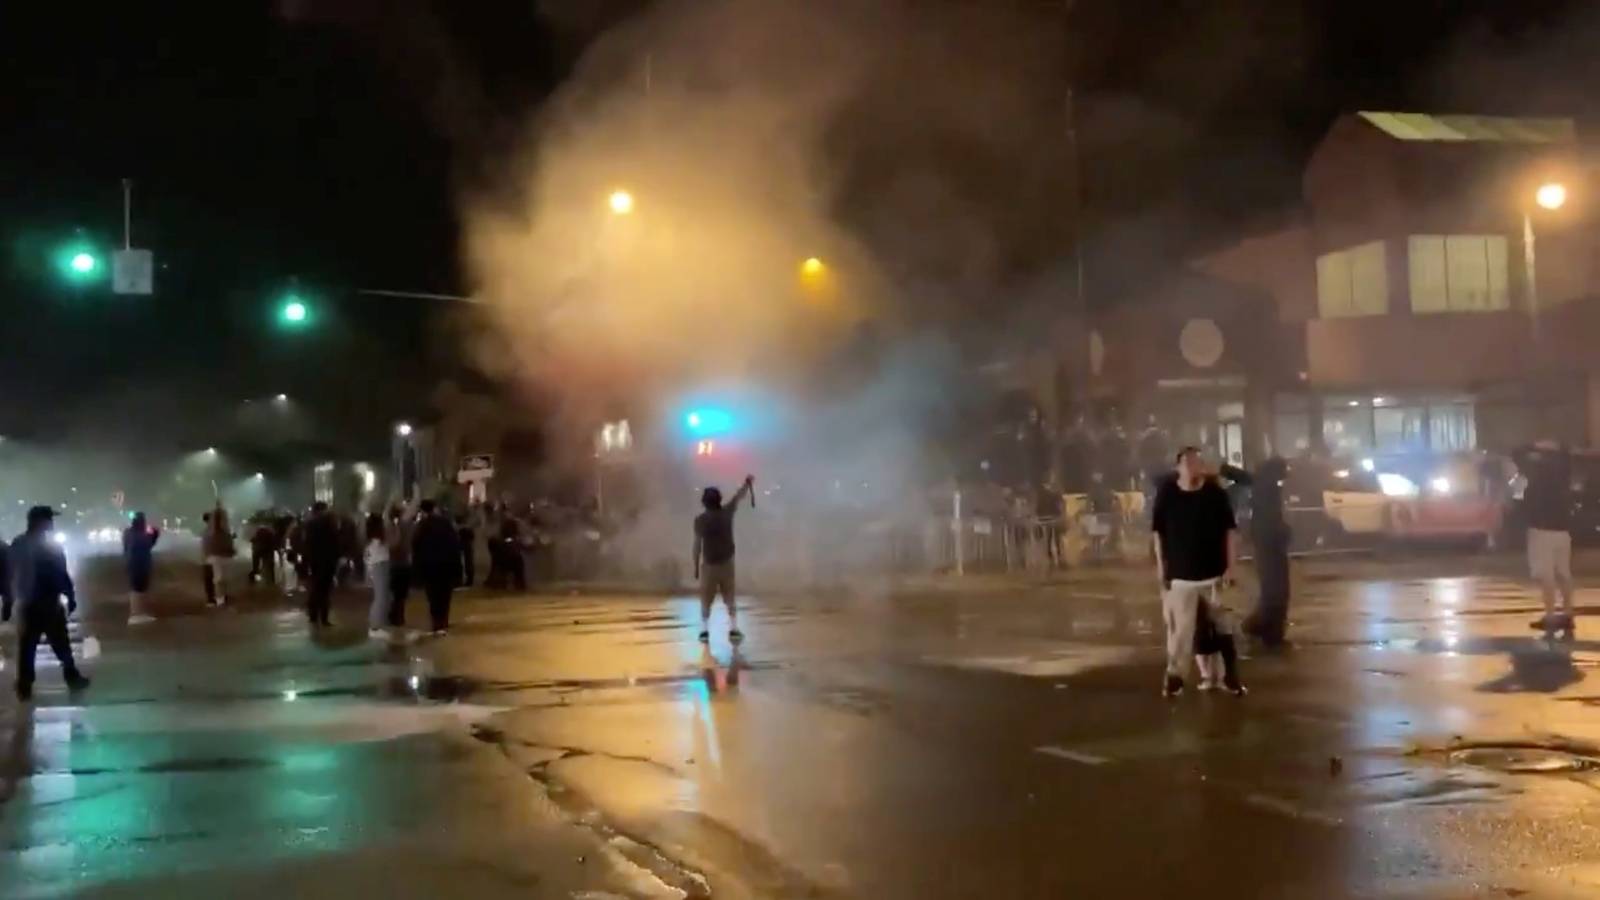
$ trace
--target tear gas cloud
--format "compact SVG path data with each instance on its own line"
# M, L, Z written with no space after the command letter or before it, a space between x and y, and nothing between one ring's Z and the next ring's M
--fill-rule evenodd
M958 330L1013 324L1002 294L1019 246L1061 236L1034 226L1060 193L1060 172L1046 157L1060 146L1060 109L1039 24L977 6L729 1L661 3L596 39L567 82L527 124L527 139L491 189L472 190L464 199L464 258L489 326L480 342L485 368L519 381L553 419L550 432L570 437L567 461L587 460L595 427L621 412L670 422L675 403L712 385L742 385L782 427L760 437L759 474L790 473L791 504L909 498L948 466L928 467L926 429L953 410L964 347ZM682 554L682 520L674 524L663 548Z

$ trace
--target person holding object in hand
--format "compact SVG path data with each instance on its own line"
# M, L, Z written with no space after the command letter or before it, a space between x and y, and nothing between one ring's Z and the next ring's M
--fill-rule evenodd
M1170 698L1181 693L1195 653L1195 634L1199 607L1204 603L1211 623L1224 621L1218 591L1233 584L1238 550L1238 529L1229 497L1217 479L1206 469L1199 449L1187 446L1176 455L1177 477L1164 481L1157 490L1152 515L1152 531L1166 634L1166 671L1163 694ZM1215 650L1222 656L1225 688L1238 697L1247 693L1239 678L1234 635L1218 633L1214 639Z
M709 618L714 600L720 592L728 612L730 640L737 642L744 637L738 626L735 593L733 518L740 502L750 496L753 507L753 476L747 475L737 492L725 504L719 487L706 487L702 493L703 510L694 521L694 542L693 546L694 574L699 583L701 606L701 630L699 636L701 642L709 642Z

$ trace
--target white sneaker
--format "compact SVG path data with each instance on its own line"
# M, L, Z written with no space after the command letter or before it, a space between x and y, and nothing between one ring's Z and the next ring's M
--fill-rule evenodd
M147 614L130 615L127 624L130 626L135 626L155 623L156 617Z
M1203 678L1198 685L1198 690L1205 692L1217 691L1222 687L1219 679L1211 678Z

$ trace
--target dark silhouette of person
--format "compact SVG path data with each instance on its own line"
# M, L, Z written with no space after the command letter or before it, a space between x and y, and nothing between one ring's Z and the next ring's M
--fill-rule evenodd
M313 505L311 514L304 526L303 552L309 576L307 599L307 617L313 626L331 626L331 596L343 552L338 520L330 511L327 504L319 501Z
M413 548L413 565L427 598L434 635L441 636L448 631L450 607L454 591L461 581L461 550L456 528L448 515L438 510L433 500L423 500L419 508L421 514L416 527Z
M16 693L21 702L30 701L35 677L35 656L40 640L47 642L60 663L68 689L80 690L89 686L89 680L78 670L73 657L68 629L68 617L77 610L75 586L68 572L64 552L52 537L54 512L49 506L35 506L28 511L26 532L11 543L9 551L13 590L0 604L0 620L9 620L14 610L21 616L18 645ZM60 601L63 596L68 601L64 608Z

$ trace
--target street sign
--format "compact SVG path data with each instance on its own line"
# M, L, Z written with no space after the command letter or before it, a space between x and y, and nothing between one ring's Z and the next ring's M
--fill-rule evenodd
M476 454L462 457L458 474L458 482L465 483L488 480L494 476L494 457L490 454Z
M153 294L153 272L154 268L152 251L139 249L116 250L113 256L113 293L120 295L136 295L147 296Z

